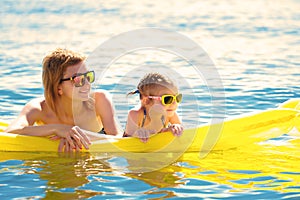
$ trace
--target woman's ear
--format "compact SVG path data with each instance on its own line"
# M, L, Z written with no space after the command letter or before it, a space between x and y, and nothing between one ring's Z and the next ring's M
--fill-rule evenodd
M61 85L59 85L58 88L58 93L60 97L63 93L63 91Z

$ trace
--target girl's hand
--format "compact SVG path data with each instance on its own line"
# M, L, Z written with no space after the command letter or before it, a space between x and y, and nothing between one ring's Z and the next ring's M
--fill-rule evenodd
M180 124L173 124L169 127L171 132L172 132L174 136L181 136L183 132L183 126Z
M173 133L174 136L181 136L183 132L183 126L180 124L174 124L170 125L168 128L164 128L159 132L165 132L169 131Z
M151 135L157 132L154 130L150 130L141 128L141 129L136 130L133 136L136 137L138 137L142 142L146 143L148 140L150 136Z

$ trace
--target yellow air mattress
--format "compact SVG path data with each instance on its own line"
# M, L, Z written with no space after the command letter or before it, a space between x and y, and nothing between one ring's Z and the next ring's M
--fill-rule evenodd
M160 133L151 137L147 143L142 143L138 138L122 138L103 136L98 140L92 142L89 152L115 152L113 153L126 152L146 153L153 152L206 152L212 150L225 150L253 144L288 133L295 127L299 130L300 124L299 112L300 99L293 99L281 105L278 108L240 116L236 118L227 120L222 123L216 124L209 124L185 130L182 136L178 137L174 137L171 133ZM58 145L58 141L53 141L47 138L20 135L2 132L8 124L0 121L0 151L24 151L31 152L35 151L46 152L53 152L57 151Z

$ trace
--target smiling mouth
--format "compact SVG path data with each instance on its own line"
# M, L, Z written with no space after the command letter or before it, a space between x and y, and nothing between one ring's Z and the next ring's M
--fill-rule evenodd
M175 110L171 109L167 109L167 111L168 111L170 112Z
M87 91L81 91L79 92L85 94L90 92L88 91L90 90L85 90Z

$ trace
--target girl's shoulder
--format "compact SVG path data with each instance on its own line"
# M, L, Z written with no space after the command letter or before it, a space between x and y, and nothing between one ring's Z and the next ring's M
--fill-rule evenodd
M139 118L143 113L143 109L140 107L136 107L132 108L130 111L129 109L128 116L128 118L129 116L132 120L137 121Z

